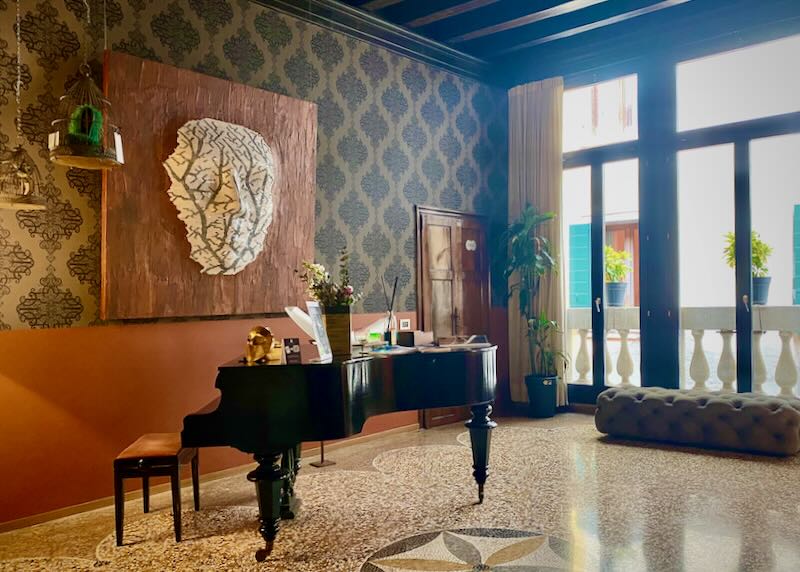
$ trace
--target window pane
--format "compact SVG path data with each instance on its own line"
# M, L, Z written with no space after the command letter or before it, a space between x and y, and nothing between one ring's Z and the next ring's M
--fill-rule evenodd
M753 248L754 261L768 278L753 278L753 354L754 362L753 391L787 396L798 395L797 379L800 372L797 358L800 351L800 183L800 133L753 140L750 145L750 178L752 229L764 243L771 248L771 253L763 261L763 249Z
M631 75L612 80L568 90L564 92L563 127L563 149L567 152L638 139L637 76Z
M800 111L800 35L677 64L677 106L678 130L682 131L742 121L792 112Z
M591 167L581 167L565 170L563 174L562 195L563 210L561 218L563 243L562 256L567 275L565 296L568 301L567 322L566 328L568 345L567 349L570 359L567 380L572 383L591 384L591 272Z
M717 390L734 388L736 375L735 351L736 345L735 320L736 285L734 268L730 267L725 255L728 233L734 231L734 145L729 144L682 151L678 153L678 193L681 325L680 336L680 380L682 388Z
M605 363L606 385L641 385L640 365L639 274L639 164L637 159L631 159L603 164L603 185L605 240L604 253L605 265Z

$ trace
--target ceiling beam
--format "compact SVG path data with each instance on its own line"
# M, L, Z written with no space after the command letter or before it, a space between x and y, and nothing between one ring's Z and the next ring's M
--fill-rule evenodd
M521 17L529 15L532 11L536 12L549 9L564 4L567 0L538 0L534 1L506 0L499 0L499 2L480 8L466 12L422 26L414 28L418 32L437 41L445 42L450 38ZM411 20L451 6L460 0L451 1L450 5L432 7L443 0L418 0L427 3L430 7L424 12L413 15L409 14L407 20ZM415 5L416 0L408 0L410 7ZM388 10L394 13L394 8Z
M525 26L541 21L570 13L592 6L610 1L608 0L570 0L547 9L535 12L504 22L482 28L457 36L448 39L447 42L451 44L464 42L520 27Z
M372 11L376 11L400 3L404 0L371 0L359 5L359 8L366 10Z
M679 5L686 4L692 0L663 0L654 4L612 16L601 20L590 22L586 24L536 38L485 54L494 57L508 54L516 51L541 45L563 39L623 22Z
M428 25L438 21L446 19L478 9L486 7L499 1L500 0L473 0L461 3L454 6L433 12L430 14L406 22L405 25L409 27L414 28Z
M665 56L671 61L686 60L800 33L800 13L797 9L797 0L729 0L723 3L692 2L658 14L578 35L515 52L494 60L490 80L508 87L557 75L563 76L574 85L585 84L620 75L620 70L633 70L638 66L632 61Z

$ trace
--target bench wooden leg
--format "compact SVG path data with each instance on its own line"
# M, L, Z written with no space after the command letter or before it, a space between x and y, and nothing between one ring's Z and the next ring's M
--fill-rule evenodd
M196 452L191 462L192 483L193 489L194 507L195 511L200 511L199 484L199 452Z
M117 469L115 467L114 474L114 491L115 513L116 546L121 546L123 541L124 502L124 497L123 480Z
M176 464L170 477L171 481L173 511L174 529L176 542L181 542L181 509L180 486L180 474L179 465Z
M149 493L150 489L149 484L149 476L143 476L142 479L142 487L143 509L144 514L149 512Z

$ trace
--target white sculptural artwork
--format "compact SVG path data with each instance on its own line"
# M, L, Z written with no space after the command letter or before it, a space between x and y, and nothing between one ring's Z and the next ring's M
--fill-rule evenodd
M239 272L256 258L264 248L266 234L273 218L273 187L277 176L275 159L272 150L260 134L246 127L208 118L187 121L178 131L176 148L163 164L171 180L168 195L178 211L178 216L185 224L191 249L190 257L200 264L202 273L231 275Z

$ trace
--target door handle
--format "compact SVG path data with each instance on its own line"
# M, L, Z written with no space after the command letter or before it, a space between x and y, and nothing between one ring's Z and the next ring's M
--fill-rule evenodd
M746 294L742 296L742 300L745 308L748 313L750 312L749 302L749 298Z
M598 296L595 300L595 304L597 313L600 313L601 311L601 298L599 297Z

